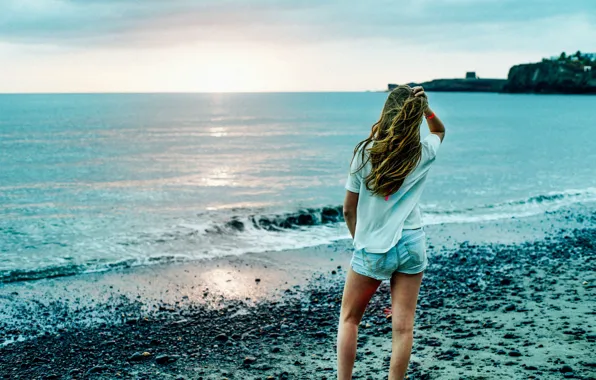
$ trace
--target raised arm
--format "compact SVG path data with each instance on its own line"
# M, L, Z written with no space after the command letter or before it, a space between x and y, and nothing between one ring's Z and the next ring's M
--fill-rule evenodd
M444 125L438 116L434 113L430 107L428 107L424 112L426 119L430 132L436 135L443 141L445 134L445 129ZM416 96L426 96L424 90L421 86L413 87L413 91Z

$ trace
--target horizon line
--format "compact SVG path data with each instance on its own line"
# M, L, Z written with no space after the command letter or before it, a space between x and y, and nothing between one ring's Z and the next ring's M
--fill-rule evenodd
M294 91L143 91L110 91L106 92L94 91L87 92L83 91L79 92L0 92L0 95L99 95L104 94L109 95L132 94L244 94L287 93L355 93L378 92L387 92L387 89L380 90L316 90Z

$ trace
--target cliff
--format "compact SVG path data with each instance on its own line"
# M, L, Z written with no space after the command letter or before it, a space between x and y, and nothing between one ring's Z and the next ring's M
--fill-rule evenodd
M583 65L575 63L554 61L544 61L539 63L517 65L512 67L509 72L507 82L503 89L504 92L513 93L552 93L575 94L596 94L596 67L593 69L585 69Z
M477 78L475 72L466 72L466 78L454 79L438 79L421 83L409 83L410 86L422 85L426 91L445 92L498 92L513 93L596 94L596 61L587 59L582 62L577 60L544 60L538 63L514 65L510 70L507 79L483 79ZM388 84L388 90L392 91L398 85Z
M506 79L438 79L418 84L424 87L426 91L445 92L500 92L506 83Z

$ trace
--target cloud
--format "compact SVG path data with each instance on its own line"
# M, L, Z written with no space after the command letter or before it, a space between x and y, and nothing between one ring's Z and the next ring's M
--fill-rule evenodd
M404 45L410 44L461 48L490 49L522 48L533 41L538 44L549 44L542 37L587 41L587 35L596 32L596 2L592 0L571 0L564 2L557 0L405 0L398 1L378 0L359 1L331 0L274 1L270 0L207 0L203 1L179 0L10 0L0 3L0 41L21 44L51 44L61 46L147 46L185 44L207 41L230 42L246 41L259 43L284 44L346 42L357 40L385 40Z

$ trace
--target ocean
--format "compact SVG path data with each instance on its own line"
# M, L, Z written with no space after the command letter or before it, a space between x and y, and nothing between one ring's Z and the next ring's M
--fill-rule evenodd
M349 237L340 215L349 163L355 144L367 136L383 105L386 93L353 93L175 94L130 94L0 95L0 282L19 281L128 267L314 246ZM426 224L465 223L532 216L577 203L596 201L596 115L596 97L450 93L430 93L430 104L446 124L447 134L429 178L421 204Z

